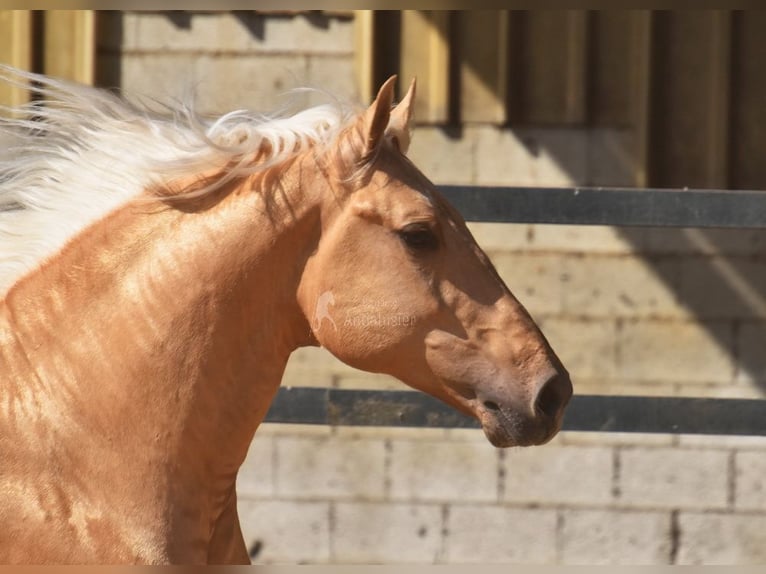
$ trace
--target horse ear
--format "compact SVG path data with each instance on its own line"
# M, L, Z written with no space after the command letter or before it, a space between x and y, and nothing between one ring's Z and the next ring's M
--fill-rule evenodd
M405 96L397 106L391 111L388 131L397 139L401 153L406 155L410 142L410 122L412 117L414 105L414 100L416 92L416 78L413 78Z
M365 113L364 118L364 130L366 153L372 153L378 146L381 142L389 123L396 79L394 74L382 85L377 95L375 100Z

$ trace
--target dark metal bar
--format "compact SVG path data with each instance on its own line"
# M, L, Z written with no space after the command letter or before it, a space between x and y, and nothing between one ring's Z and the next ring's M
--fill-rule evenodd
M766 228L766 191L599 188L547 188L439 186L440 191L470 221L513 223L541 223L591 225L747 228ZM573 398L564 421L564 430L696 434L751 435L766 436L766 401L759 400L580 395ZM384 426L450 428L478 428L478 423L427 395L405 391L363 391L310 388L282 388L278 394L266 418L267 422L361 426Z
M468 221L519 223L542 223L590 225L749 228L766 228L766 192L729 190L607 188L550 188L451 186L443 185L437 187Z
M564 430L688 434L766 436L766 400L669 397L576 395L568 408L563 425ZM478 428L478 423L428 395L410 391L380 391L315 388L281 388L268 413L265 422L346 426L420 427L430 428Z

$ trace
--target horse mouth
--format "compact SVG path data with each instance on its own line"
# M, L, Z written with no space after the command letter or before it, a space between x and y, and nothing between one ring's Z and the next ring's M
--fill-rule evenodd
M514 447L537 446L545 444L554 438L561 428L563 419L563 408L553 415L538 411L528 413L510 405L502 405L490 400L481 400L473 388L467 385L458 385L453 382L449 385L452 391L449 403L462 412L478 420L486 437L493 446L501 448Z
M486 437L493 446L500 448L514 447L537 446L547 443L557 434L561 427L561 420L553 420L547 417L531 417L491 405L485 406L476 413Z

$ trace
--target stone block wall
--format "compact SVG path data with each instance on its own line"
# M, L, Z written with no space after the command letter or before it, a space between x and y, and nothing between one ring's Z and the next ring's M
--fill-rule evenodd
M244 532L258 562L362 563L395 562L440 563L494 562L587 564L602 563L643 564L754 563L766 560L766 438L566 432L541 448L498 450L488 444L480 431L337 428L263 424L257 435L239 479L239 503ZM573 375L576 393L743 397L762 397L766 388L766 267L764 231L703 230L483 224L473 223L471 229L515 294L528 307ZM242 107L268 111L279 105L278 93L307 84L355 100L353 18L317 15L267 16L246 12L195 13L123 12L102 17L99 39L99 77L134 94L182 97L184 88L196 88L199 109L214 113ZM424 126L415 131L410 157L436 183L491 185L632 185L631 132L618 129L502 128L475 124L458 130ZM292 356L284 380L285 385L355 388L402 388L398 381L353 370L320 349L302 349ZM297 94L297 105L313 104L318 95Z
M362 429L324 429L307 432L299 426L266 425L258 432L240 480L240 513L250 545L259 549L258 562L357 563L489 563L508 562L538 564L739 564L758 563L766 559L765 500L766 441L756 438L610 434L566 432L542 448L501 450L490 447L478 431Z

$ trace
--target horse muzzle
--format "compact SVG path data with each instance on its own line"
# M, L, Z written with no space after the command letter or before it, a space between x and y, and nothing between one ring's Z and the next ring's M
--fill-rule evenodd
M539 445L548 442L557 434L561 427L564 413L573 393L572 385L568 375L557 373L538 386L531 401L501 400L496 393L486 394L477 391L475 412L489 441L496 447L525 446Z

